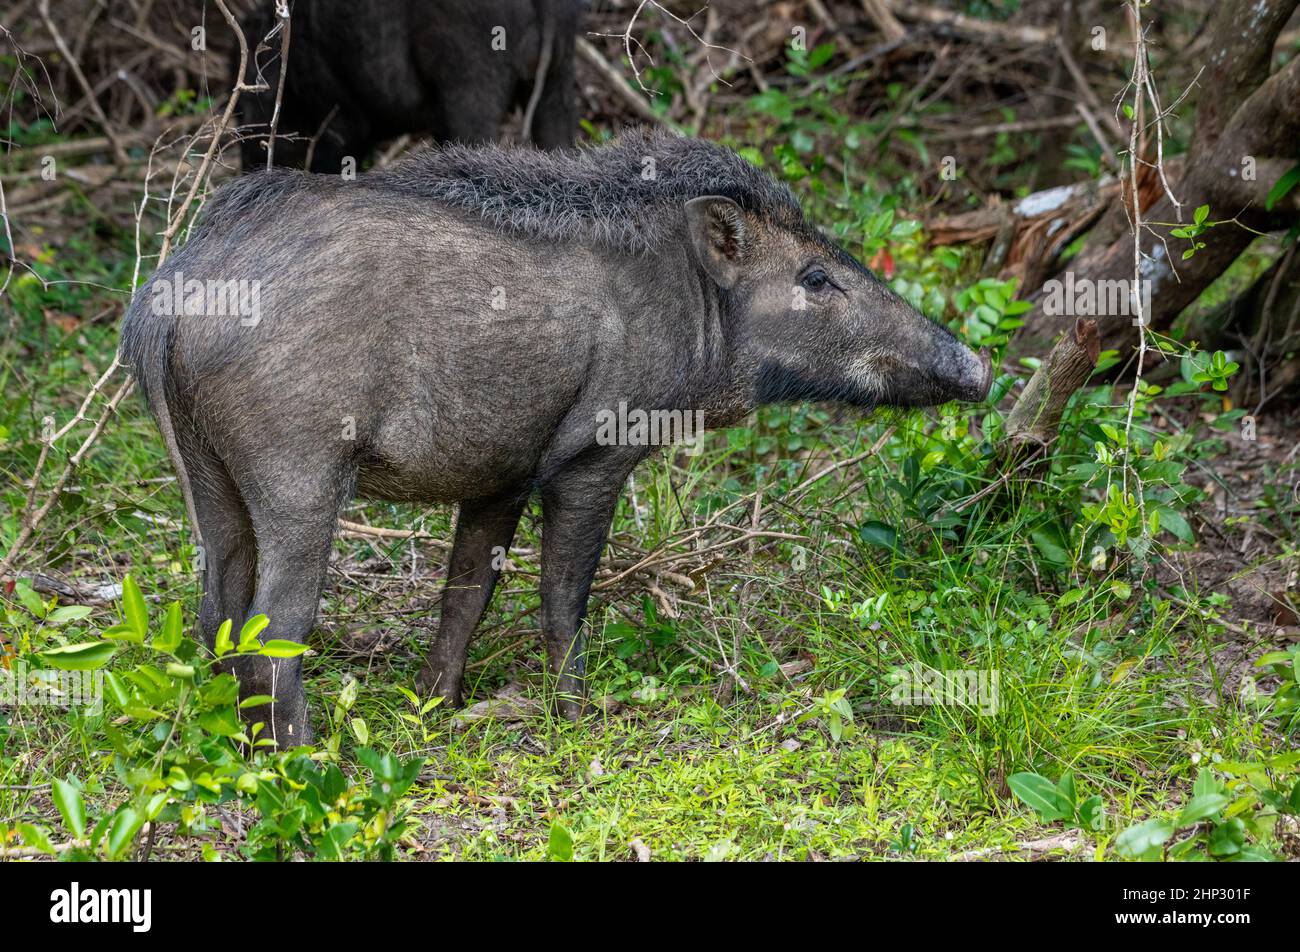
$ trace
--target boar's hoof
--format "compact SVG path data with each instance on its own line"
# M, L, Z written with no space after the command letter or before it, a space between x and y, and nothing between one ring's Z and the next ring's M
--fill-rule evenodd
M300 659L277 660L256 656L227 659L217 665L217 670L234 676L239 681L239 696L242 701L255 696L269 696L275 700L240 710L242 717L249 728L258 723L263 725L254 741L272 740L280 750L312 744L314 739L305 689L302 683Z
M424 697L443 697L445 707L458 708L463 706L461 678L447 675L445 671L426 662L417 677L416 682L417 693Z
M254 741L270 740L281 750L315 743L305 696L256 706L242 712L245 720L250 726L260 722L263 726Z

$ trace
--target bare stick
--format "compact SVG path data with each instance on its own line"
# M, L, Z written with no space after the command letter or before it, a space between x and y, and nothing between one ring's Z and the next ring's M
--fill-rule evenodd
M594 33L590 35L620 39L623 42L625 53L639 88L648 95L658 95L643 84L641 69L637 65L633 46L645 53L652 66L654 61L641 43L634 37L634 30L638 19L647 6L658 9L662 14L682 25L706 52L713 50L727 53L750 62L750 58L731 48L711 43L699 34L690 22L698 13L689 18L683 18L673 13L656 0L640 0L637 5L622 34ZM705 57L715 80L729 86L730 84L713 69L712 62Z
M650 107L648 103L628 85L622 73L614 66L586 39L579 37L576 42L576 52L594 66L609 82L620 98L642 118L651 122L672 125L670 121Z
M273 155L286 79L289 50L291 21L287 0L276 0L276 13L281 21L281 31L280 68L276 96L272 115L269 126L266 167L269 171L273 166ZM244 77L241 71L240 79L241 83Z
M897 42L906 36L906 30L890 10L886 0L861 0L862 7L880 31L886 42Z
M1078 319L1072 331L1065 334L1036 370L1008 416L1005 425L1004 457L1016 463L1041 453L1055 438L1066 406L1073 393L1087 381L1096 365L1100 347L1096 321Z
M1145 538L1149 531L1146 516L1144 496L1141 480L1128 457L1132 446L1132 428L1137 399L1140 390L1147 343L1147 320L1141 290L1142 242L1142 212L1138 184L1139 119L1144 96L1150 83L1146 48L1141 18L1141 0L1131 0L1134 36L1134 63L1130 86L1134 91L1133 114L1130 131L1128 152L1130 188L1132 199L1133 253L1133 273L1130 297L1137 314L1135 322L1139 333L1139 347L1134 380L1129 396L1125 433L1125 459L1122 478L1124 494L1128 494L1129 469L1133 469L1133 478L1136 484L1136 496L1142 518L1141 532ZM1161 125L1161 118L1157 109L1156 123L1158 129Z
M247 86L244 81L249 51L247 41L236 19L227 6L225 0L215 0L216 5L236 35L240 52L238 80L233 88L225 108L214 129L211 142L195 175L185 198L162 235L163 239L159 260L160 265L170 252L172 241L183 223L200 188L207 178L209 168L220 146L222 136L228 127L241 93L256 88Z

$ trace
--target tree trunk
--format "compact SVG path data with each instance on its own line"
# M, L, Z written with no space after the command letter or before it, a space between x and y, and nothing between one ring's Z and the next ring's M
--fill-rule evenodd
M1223 3L1210 29L1210 64L1202 78L1195 139L1180 176L1170 176L1174 194L1183 205L1181 223L1190 223L1192 211L1200 205L1210 206L1210 220L1226 222L1206 231L1199 240L1207 245L1185 261L1180 258L1189 243L1168 233L1180 223L1178 212L1161 187L1152 206L1143 208L1144 232L1141 239L1144 280L1150 283L1151 313L1146 316L1151 327L1162 331L1224 271L1256 237L1249 229L1266 232L1288 227L1300 218L1296 191L1270 212L1263 207L1269 189L1300 157L1300 58L1294 58L1273 76L1267 75L1275 38L1297 6L1297 0L1229 0ZM1133 236L1124 225L1132 199L1126 191L1093 234L1106 242L1080 256L1070 267L1076 281L1131 281L1133 272ZM1061 317L1045 314L1041 292L1011 348L1013 355L1042 354L1061 331ZM1102 349L1116 349L1127 356L1138 337L1130 315L1097 315ZM1153 168L1142 169L1148 182L1156 177Z

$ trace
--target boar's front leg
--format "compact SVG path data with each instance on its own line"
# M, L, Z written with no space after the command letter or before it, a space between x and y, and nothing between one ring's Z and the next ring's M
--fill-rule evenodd
M462 680L469 639L491 598L505 554L509 550L527 495L524 491L502 499L487 501L465 501L459 506L455 536L442 602L438 634L416 681L421 693L442 696L450 706L462 704Z
M572 466L551 480L542 489L543 538L541 570L542 625L550 670L553 674L557 713L570 720L578 719L585 707L586 693L584 646L581 632L591 585L606 541L624 481L633 467L616 457Z

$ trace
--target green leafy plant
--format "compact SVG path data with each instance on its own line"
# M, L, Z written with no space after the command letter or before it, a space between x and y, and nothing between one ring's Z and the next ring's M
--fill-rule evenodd
M373 777L367 786L352 785L335 764L317 765L309 747L272 751L270 741L259 739L262 724L245 725L238 711L270 700L254 696L240 702L236 678L213 670L218 659L229 656L294 657L307 647L285 640L258 640L269 621L257 615L242 626L236 643L230 619L221 624L212 656L186 635L180 603L170 603L154 625L144 596L131 575L124 578L120 620L95 641L67 644L34 653L41 663L55 669L86 672L106 667L111 661L145 652L144 660L103 672L106 713L100 725L112 752L113 775L126 794L115 806L96 811L87 801L85 785L72 776L53 780L53 798L70 839L57 845L45 827L21 823L18 831L29 848L66 858L115 860L149 855L158 826L169 825L188 835L212 829L212 808L242 803L262 816L243 849L253 858L283 857L289 850L325 859L359 856L389 859L406 826L399 802L420 771L421 759L402 760L363 749L356 755Z
M1220 223L1208 221L1209 205L1201 205L1194 211L1192 224L1172 228L1170 234L1174 237L1189 240L1190 246L1182 252L1182 260L1188 260L1198 251L1203 250L1207 243L1197 240L1205 231Z
M1268 669L1279 678L1279 686L1273 691L1260 694L1257 699L1260 707L1266 716L1277 717L1287 731L1294 731L1300 719L1300 645L1294 645L1288 649L1266 653L1256 661L1256 666Z
M1300 753L1271 758L1267 763L1220 763L1219 770L1229 776L1229 782L1220 781L1209 768L1200 768L1189 799L1176 815L1151 818L1128 827L1117 836L1113 844L1119 857L1132 860L1233 861L1268 861L1276 857L1257 843L1271 828L1278 815L1300 813L1300 780L1293 787L1278 789L1300 760Z
M816 719L823 721L832 741L836 743L854 736L856 729L851 705L846 696L846 691L842 689L833 689L814 699L811 709L799 717L800 722Z
M1041 775L1030 772L1021 772L1007 778L1008 786L1017 799L1036 811L1044 822L1064 822L1066 826L1089 831L1100 831L1104 825L1105 811L1103 798L1096 794L1080 800L1073 774L1067 771L1056 784Z
M1228 379L1240 368L1237 362L1228 360L1227 355L1221 351L1215 351L1204 366L1193 375L1193 381L1200 383L1210 383L1215 391L1223 392L1228 390Z

